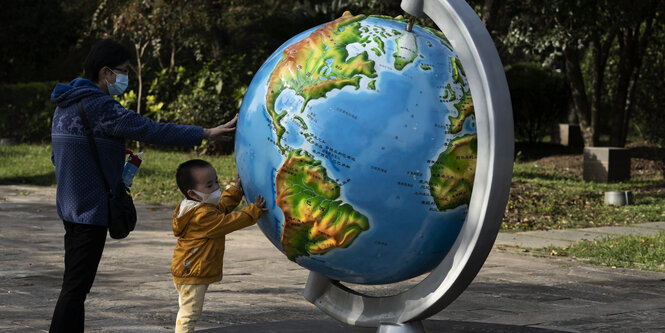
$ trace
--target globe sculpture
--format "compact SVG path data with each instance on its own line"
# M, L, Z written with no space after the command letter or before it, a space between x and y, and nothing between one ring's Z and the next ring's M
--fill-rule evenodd
M240 112L236 142L236 162L248 199L262 193L269 209L257 224L272 243L290 259L304 267L335 280L365 284L383 284L404 280L430 271L441 261L452 247L466 218L474 181L477 152L477 139L473 102L464 69L449 40L437 30L416 26L405 32L405 21L381 16L352 15L347 11L339 19L304 32L292 38L271 55L256 74L246 93Z
M464 0L402 0L401 6L412 18L409 22L388 17L345 14L337 20L303 32L286 42L260 67L248 89L240 111L236 137L236 162L247 198L265 195L268 209L258 224L269 240L290 259L310 270L303 296L333 318L355 326L378 327L377 333L424 332L422 320L444 309L460 295L480 270L495 241L508 198L514 150L511 102L503 68L491 38L480 19ZM430 272L407 290L381 296L366 295L347 283L384 284L400 281ZM413 26L413 17L431 18L441 31Z

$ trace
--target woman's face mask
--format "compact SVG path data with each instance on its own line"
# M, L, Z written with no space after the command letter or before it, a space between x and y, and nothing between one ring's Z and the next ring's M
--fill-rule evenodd
M126 89L128 85L128 76L127 74L117 73L111 69L109 68L116 76L116 78L115 83L112 84L107 81L107 87L110 95L121 95Z

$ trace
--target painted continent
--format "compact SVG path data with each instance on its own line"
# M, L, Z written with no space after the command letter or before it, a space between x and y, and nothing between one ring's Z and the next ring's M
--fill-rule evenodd
M359 21L367 17L363 15L353 16L347 11L338 19L322 26L304 39L286 48L279 63L271 74L266 95L266 107L277 133L277 145L284 154L285 150L281 144L281 138L286 130L280 122L287 112L275 109L276 100L284 90L291 89L305 100L300 111L301 113L310 100L321 98L334 89L340 89L346 86L353 86L358 90L361 77L375 78L377 75L374 68L374 61L369 60L366 50L350 59L346 46L353 43L370 43L369 38L361 37Z
M332 179L327 176L327 172L321 163L300 150L289 152L286 160L278 172L276 179L277 203L284 213L284 228L281 241L283 249L289 259L294 260L300 256L308 256L312 254L323 254L335 248L347 248L360 233L369 229L368 218L358 212L350 205L339 200L340 192L340 186Z
M477 135L473 134L460 137L453 140L446 151L441 153L430 169L431 173L431 177L429 182L430 192L438 209L445 210L455 208L461 205L468 204L470 200L475 175L477 152Z

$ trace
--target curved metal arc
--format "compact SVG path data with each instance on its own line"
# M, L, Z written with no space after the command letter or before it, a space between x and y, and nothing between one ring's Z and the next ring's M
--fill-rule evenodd
M372 297L360 294L341 285L320 274L311 272L304 294L305 298L336 319L353 325L375 327L383 323L401 323L423 319L440 311L457 298L478 273L489 253L496 237L507 201L512 171L513 149L513 125L509 94L502 65L490 36L473 10L463 0L403 0L402 7L419 9L433 20L446 35L459 57L465 70L476 108L476 123L478 135L478 161L468 216L457 240L444 260L420 283L402 294L385 297Z

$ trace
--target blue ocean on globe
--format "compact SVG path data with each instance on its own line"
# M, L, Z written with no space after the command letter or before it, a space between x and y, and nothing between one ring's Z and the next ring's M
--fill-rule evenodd
M430 271L444 258L456 240L467 215L475 171L476 151L476 129L470 90L460 62L447 39L440 32L417 26L407 33L404 20L375 16L345 14L340 19L308 30L288 40L269 57L255 75L246 93L239 114L235 145L236 163L246 198L251 202L259 193L265 197L267 210L257 224L275 247L301 266L340 281L364 284L384 284L405 280Z

